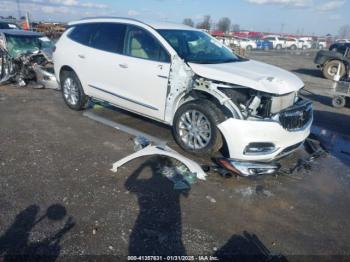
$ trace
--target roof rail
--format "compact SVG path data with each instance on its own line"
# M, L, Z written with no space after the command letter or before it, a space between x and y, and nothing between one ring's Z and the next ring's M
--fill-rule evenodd
M87 17L77 20L75 20L75 22L88 20L99 19L121 19L133 21L139 22L145 24L145 23L137 19L124 17L110 16L99 16L97 17Z

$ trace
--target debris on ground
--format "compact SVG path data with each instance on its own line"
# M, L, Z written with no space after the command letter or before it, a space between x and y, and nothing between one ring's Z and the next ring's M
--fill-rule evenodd
M190 189L191 185L195 183L197 179L197 177L195 173L190 172L190 171L186 166L179 162L175 164L171 163L168 161L159 161L157 168L157 172L163 176L167 178L174 183L174 189L177 190L183 190ZM166 162L170 164L165 164Z
M216 203L216 200L212 197L208 195L207 194L206 199L207 199L212 203Z
M136 152L144 148L149 145L150 145L150 142L146 137L142 136L139 136L135 137L133 141L134 141L134 151Z
M315 161L317 159L327 154L327 151L324 150L320 142L316 140L309 138L305 140L304 146L309 155L306 157L298 159L296 164L293 167L289 168L281 168L279 171L280 174L289 175L293 175L301 171L302 170L311 171L312 169L312 165Z

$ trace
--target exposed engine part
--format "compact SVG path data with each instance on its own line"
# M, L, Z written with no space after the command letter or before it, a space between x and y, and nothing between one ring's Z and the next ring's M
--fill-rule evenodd
M248 107L251 114L253 115L257 115L259 106L260 106L261 102L261 98L259 96L255 96L252 100Z

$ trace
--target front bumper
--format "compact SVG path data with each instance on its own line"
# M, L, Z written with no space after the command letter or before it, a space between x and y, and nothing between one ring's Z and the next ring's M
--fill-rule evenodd
M229 153L229 158L232 159L244 161L252 161L269 162L282 157L298 149L309 135L312 123L312 119L301 129L294 131L289 131L283 128L279 122L273 121L238 120L238 119L231 118L218 125L218 127L222 134L226 142ZM249 154L245 153L246 147L252 143L273 143L276 149L273 152L256 154Z

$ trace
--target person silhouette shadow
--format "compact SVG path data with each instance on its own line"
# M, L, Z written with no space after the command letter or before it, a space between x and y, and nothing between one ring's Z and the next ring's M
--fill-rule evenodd
M179 256L186 255L186 251L182 241L182 225L180 201L181 194L187 197L190 189L174 190L174 183L159 173L159 166L171 165L170 159L156 157L146 161L130 175L125 183L125 188L137 196L139 207L139 213L129 239L129 255L132 256L162 256L174 255ZM140 174L148 168L151 170L151 178L139 178Z
M4 234L0 238L0 257L3 257L3 261L54 261L58 258L61 249L60 242L63 236L75 226L72 216L67 219L63 228L59 230L55 233L37 242L29 242L30 234L33 228L46 218L52 221L56 221L63 220L66 215L66 209L60 205L56 204L49 207L44 215L37 219L40 208L36 205L31 205L17 215L14 222Z

